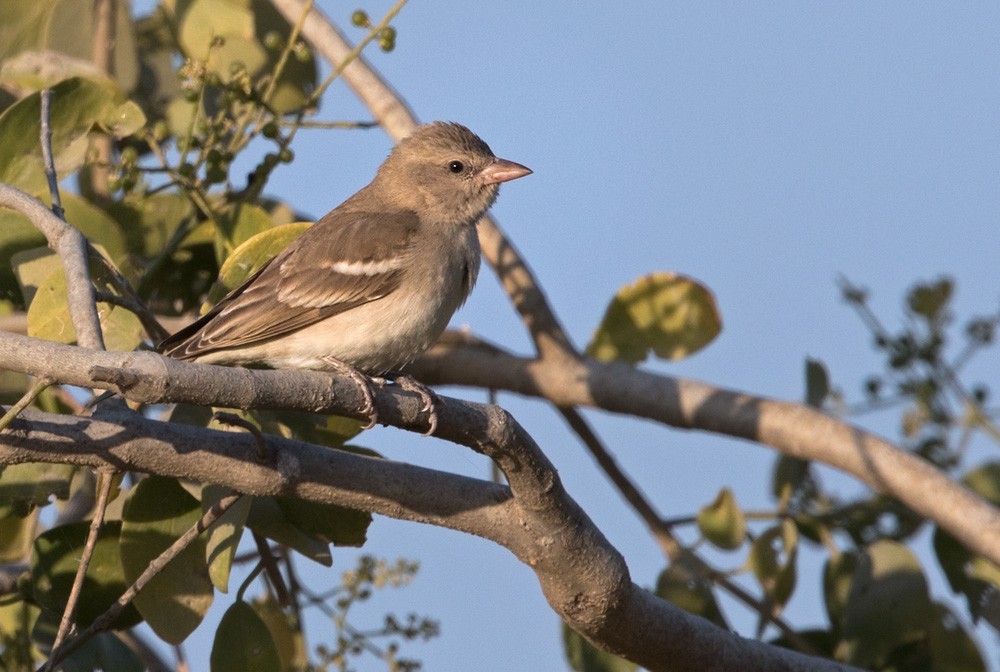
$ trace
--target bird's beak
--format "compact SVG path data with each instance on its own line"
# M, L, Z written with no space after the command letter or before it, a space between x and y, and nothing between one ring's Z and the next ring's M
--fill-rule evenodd
M481 172L482 180L484 184L496 184L516 179L531 174L533 171L523 165L503 159L495 158L493 162L485 167Z

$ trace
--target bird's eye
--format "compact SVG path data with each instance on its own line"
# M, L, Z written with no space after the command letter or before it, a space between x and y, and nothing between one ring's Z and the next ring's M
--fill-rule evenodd
M456 174L463 172L465 169L464 163L460 161L454 160L449 163L448 166L449 171Z

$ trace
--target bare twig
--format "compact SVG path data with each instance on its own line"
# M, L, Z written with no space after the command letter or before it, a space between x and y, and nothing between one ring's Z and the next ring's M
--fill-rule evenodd
M61 620L56 637L52 646L53 653L57 652L74 623L74 617L86 574L96 546L99 533L103 524L106 509L111 492L114 486L114 472L101 472L98 481L98 493L97 500L87 539L83 549L74 581ZM44 667L47 672L53 669L58 660L53 655Z
M174 558L186 549L206 529L225 513L242 495L234 494L225 497L208 509L198 521L175 541L172 545L153 560L136 580L114 604L78 635L60 647L54 647L51 656L43 669L49 669L64 660L97 634L106 629L134 599L139 592Z
M45 88L40 93L41 110L40 115L40 142L43 159L43 167L47 180L52 203L52 210L57 217L65 220L65 212L62 207L61 200L51 147L51 126L50 122L51 110L50 111L52 93L50 88Z
M95 297L97 301L120 307L134 314L142 325L147 334L154 342L158 342L169 336L169 332L161 325L154 315L143 302L133 295L116 294L109 292L97 291Z
M0 431L6 429L15 418L27 407L46 389L52 385L52 381L45 378L39 378L33 385L4 415L0 420Z
M253 539L257 548L260 559L260 564L267 578L274 590L278 601L282 608L287 608L292 602L288 589L266 538L253 531Z

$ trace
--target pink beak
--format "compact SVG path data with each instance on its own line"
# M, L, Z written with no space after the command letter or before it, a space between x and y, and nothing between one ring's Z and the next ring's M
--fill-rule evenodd
M493 162L485 167L481 172L482 180L484 184L496 184L509 181L531 174L533 171L523 165L510 161L504 159L496 158Z

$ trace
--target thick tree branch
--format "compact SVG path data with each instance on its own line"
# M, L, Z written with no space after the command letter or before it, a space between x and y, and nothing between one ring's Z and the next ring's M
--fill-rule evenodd
M493 216L487 215L479 222L478 231L484 256L494 269L503 287L526 325L541 356L575 357L573 347L530 269L504 234ZM342 78L390 136L397 141L410 134L419 123L415 114L392 88L364 58L360 56L355 58L343 69ZM335 25L314 7L302 25L302 36L335 68L352 56L353 48ZM293 26L308 9L305 0L271 0L275 6Z
M220 484L248 494L289 496L341 505L472 533L505 546L534 571L551 606L570 625L601 646L653 670L699 669L710 670L746 669L829 670L848 668L773 647L726 632L665 602L632 583L625 562L563 488L556 472L532 439L503 409L446 398L439 411L439 436L486 454L502 467L511 487L268 436L268 459L261 463L257 441L250 435L158 422L113 405L93 420L25 411L0 438L0 463L41 461L135 470ZM259 371L177 363L152 353L116 353L96 352L5 334L0 339L0 368L59 370L58 382L119 390L132 400L150 402L183 401L235 407L291 408L363 417L361 394L349 379L305 371ZM376 394L382 421L418 432L424 427L418 396L388 387Z
M410 371L427 384L450 384L494 388L545 399L560 407L585 406L650 419L681 429L698 429L768 445L785 454L830 465L852 475L878 491L891 494L920 515L934 521L967 547L1000 565L1000 511L921 458L901 450L885 440L809 407L721 388L698 381L660 375L619 363L605 363L589 360L557 362L516 357L496 347L451 333L414 364Z

